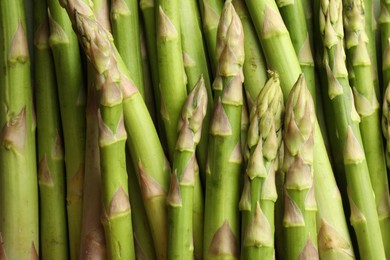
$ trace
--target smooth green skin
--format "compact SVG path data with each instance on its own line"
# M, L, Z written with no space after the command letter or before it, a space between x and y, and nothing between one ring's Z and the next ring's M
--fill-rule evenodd
M61 128L57 89L57 85L55 75L53 58L48 43L48 36L49 30L46 1L34 1L34 12L35 16L34 24L35 32L34 61L35 72L34 76L37 124L37 137L38 159L44 166L48 167L50 178L46 180L44 176L38 175L40 198L40 236L41 252L40 254L42 259L68 259L68 245L66 216L65 193L65 173L62 143L61 136Z
M111 1L111 22L113 35L115 44L125 64L128 69L132 79L137 88L143 97L145 97L143 75L140 35L138 9L138 0L121 0L120 2L129 10L114 10L113 6L120 1Z
M246 97L248 105L248 110L250 111L253 103L267 79L267 68L264 56L262 52L261 46L259 41L254 27L245 4L244 0L236 0L232 1L236 11L240 18L243 27L245 38L244 36L244 41L245 59L243 67L244 77L244 88L246 92Z
M176 150L172 168L172 172L176 171L177 176L177 180L179 184L181 202L181 206L168 202L168 255L167 259L193 259L194 250L192 241L193 233L193 217L194 187L194 183L190 184L182 183L181 182L185 168L192 159L194 155L194 151L182 151ZM175 178L172 174L171 178Z
M387 5L386 0L382 0L381 3L381 13L379 18L379 22L381 35L381 43L382 51L381 49L382 59L382 66L383 88L383 92L384 92L389 84L390 80L390 65L388 57L387 58L385 54L387 49L389 49L390 27L390 3L388 4Z
M278 10L274 1L268 0L261 1L255 0L246 0L247 6L261 43L266 60L270 68L278 72L284 97L285 100L301 72L298 60L286 29L281 33L276 32L263 35L262 30L264 22L264 11L266 6L270 6L277 14ZM334 178L333 171L329 160L321 131L316 121L314 141L314 166L315 192L318 210L317 215L317 223L323 219L330 223L348 242L350 239L340 195L337 191L338 189Z
M105 140L100 138L99 142L100 150L100 160L102 183L102 195L104 214L102 222L104 227L105 232L107 253L108 259L135 259L132 223L130 207L126 210L110 215L109 210L110 206L118 191L122 188L128 198L128 181L127 177L125 151L126 136L121 136L114 140ZM109 127L113 134L117 134L122 114L122 103L115 104L108 106L100 104L100 110L102 119L102 123ZM122 200L115 203L124 203ZM118 206L121 208L125 206Z
M193 211L192 215L193 219L194 255L196 260L203 259L203 243L204 221L204 194L200 175L199 171L195 171L195 179L193 199ZM208 132L203 132L206 133Z
M232 134L225 136L210 133L209 142L209 156L208 160L210 172L206 173L205 215L204 232L204 259L235 259L239 257L230 255L216 256L209 254L209 250L211 242L216 231L227 221L231 230L235 237L238 250L239 248L240 227L238 206L240 193L241 164L237 162L230 162L229 159L235 147L239 144L240 140L241 124L241 105L222 104L231 126Z
M314 53L314 46L313 41L314 37L313 26L314 28L313 15L313 1L311 0L301 0L304 12L304 15L306 19L306 24L309 37L312 50Z
M217 54L216 50L217 42L217 32L219 20L220 16L222 12L224 2L221 0L198 0L198 3L201 15L203 27L203 32L205 39L212 76L212 79L215 75L217 66Z
M304 48L305 48L304 44L306 40L310 41L309 35L306 22L305 15L305 10L303 9L303 5L302 0L295 0L291 2L286 4L281 0L276 0L280 13L287 28L289 32L290 37L296 53L299 59L299 52ZM317 109L316 100L317 95L316 92L316 81L314 65L314 60L312 63L308 63L303 60L298 60L305 77L306 84L313 98L314 103ZM319 108L320 110L323 108ZM310 55L311 57L311 50Z
M161 96L160 111L164 124L170 161L172 162L177 138L177 128L180 112L187 95L186 84L184 76L184 70L180 34L180 2L176 1L163 0L159 0L156 9L157 21L157 31L156 38L159 78L160 82L159 86ZM161 20L164 13L166 19L170 19L166 21ZM166 31L162 32L164 27L170 27ZM162 35L166 33L169 35Z
M68 231L70 251L70 259L76 259L79 257L81 233L82 213L83 183L85 159L85 133L86 129L85 116L85 88L83 80L83 73L78 42L69 18L61 6L58 0L47 0L51 16L54 21L62 27L68 39L67 42L54 41L51 34L49 39L49 43L51 47L54 59L57 81L57 86L59 98L61 117L63 128L65 154L67 201Z
M9 59L10 49L14 35L20 25L27 36L23 1L0 1L0 59L2 69L0 79L0 98L2 105L0 111L0 127L2 134L7 123L21 113L25 108L25 117L20 119L25 123L26 129L24 137L18 136L13 138L19 139L24 138L24 148L19 148L2 137L2 143L0 147L0 216L1 220L0 227L3 253L10 259L28 259L29 255L37 256L39 251L38 194L35 136L35 122L33 118L32 103L32 94L30 74L30 64L28 55L16 54L14 61ZM28 53L27 49L23 49L24 53Z
M127 170L128 178L129 194L131 209L133 227L134 235L134 239L136 258L143 259L157 259L154 247L153 240L144 204L143 203L139 183L137 177L137 173L130 157L129 150L126 154Z
M192 59L193 64L187 64L184 60L184 66L187 77L187 90L188 94L194 87L202 74L206 87L208 100L206 116L204 120L202 129L204 133L207 133L209 127L210 119L213 107L213 96L210 81L207 59L207 54L204 45L204 40L202 34L200 17L199 16L199 12L196 0L182 0L180 7L180 17L181 37L182 51ZM202 178L205 179L205 170L207 158L208 138L208 134L203 134L197 148L197 158ZM202 241L196 242L194 241L195 244L200 244Z

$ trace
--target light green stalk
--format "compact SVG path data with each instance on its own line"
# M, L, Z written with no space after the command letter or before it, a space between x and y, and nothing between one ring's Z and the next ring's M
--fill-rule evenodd
M199 167L196 161L195 168L195 177L194 192L193 211L192 215L193 219L193 230L194 256L195 260L203 259L203 245L204 223L204 210L205 206L204 197L204 190L202 184L201 178L199 172ZM203 135L207 135L207 132L203 132Z
M243 100L242 86L243 76L242 66L244 62L244 36L241 22L231 2L227 1L224 6L218 28L217 48L219 61L217 69L218 73L214 84L216 100L210 127L208 162L206 177L205 215L204 236L204 259L239 259L240 249L240 230L238 205L239 201L242 157L240 141L242 104Z
M156 39L159 77L160 101L160 111L164 124L170 161L173 161L173 156L178 135L177 131L177 127L180 111L187 95L185 75L180 35L181 35L180 20L180 10L181 6L179 1L159 0L156 8L157 24Z
M166 211L166 196L169 186L169 166L166 159L154 125L144 101L131 80L128 71L114 45L110 45L98 45L98 52L93 55L101 55L109 51L113 51L118 68L117 72L120 77L123 100L123 110L125 127L128 135L127 143L134 164L136 168L144 205L146 210L158 259L166 259L167 226ZM93 14L89 7L79 0L65 2L65 6L70 17L73 22L76 11L84 14L94 21ZM95 64L99 68L105 64ZM100 34L108 33L101 29ZM79 38L81 42L84 43L83 38Z
M354 93L355 103L357 111L361 118L360 128L364 150L370 175L371 183L375 199L374 205L379 215L374 216L372 209L372 205L357 205L367 220L367 229L371 234L364 231L362 235L366 236L372 243L372 248L364 242L360 242L358 238L362 257L369 256L379 259L379 255L371 255L370 252L380 253L381 251L380 243L373 243L372 236L377 238L381 235L376 233L377 218L379 218L382 234L388 235L389 231L390 219L387 215L383 215L382 204L383 201L390 203L389 197L387 196L388 186L387 174L381 128L379 105L375 89L374 80L372 76L372 67L373 63L370 61L369 50L367 47L367 36L364 30L365 21L363 0L343 0L343 7L344 29L346 33L346 40L345 44L347 52L347 57L351 64L351 69L355 77L351 85ZM390 240L383 240L385 248L390 248ZM370 204L368 200L372 196L365 196L365 203ZM363 201L358 202L354 199L354 203L363 203ZM365 214L373 214L370 217ZM356 224L353 228L357 229ZM365 245L363 248L361 243ZM367 188L367 191L371 189Z
M301 0L304 12L304 15L306 20L306 24L310 42L312 52L314 52L314 46L313 42L314 38L314 24L313 17L314 5L312 0Z
M244 76L245 80L244 85L248 109L251 110L254 102L260 92L261 89L264 85L267 79L267 70L264 56L262 52L261 46L256 33L254 26L252 22L246 6L244 0L234 0L233 4L241 20L242 25L244 30L244 41L245 59L243 67Z
M245 175L244 187L239 206L242 211L242 248L241 255L243 259L274 259L274 206L277 196L275 181L275 172L278 166L277 158L280 145L282 141L282 119L284 111L283 93L280 88L279 80L277 74L272 74L270 79L266 83L255 100L250 115L250 122L246 146L246 155L248 158L248 163Z
M35 92L37 115L37 139L39 170L38 176L40 197L40 232L41 252L40 254L42 259L68 259L68 245L66 216L65 193L65 179L64 156L62 142L60 116L53 59L48 41L49 37L49 28L46 1L34 1L34 12L35 18L34 25L35 33L34 42Z
M223 0L198 0L198 3L202 20L203 28L203 32L205 39L212 75L216 75L217 61L217 33L219 21L223 6Z
M203 132L207 133L209 128L210 118L214 105L207 61L207 54L204 45L204 41L201 28L201 24L197 1L195 0L182 0L180 7L180 17L181 37L181 41L183 53L183 58L185 71L187 78L187 92L190 92L194 87L201 76L203 77L209 101L208 104L206 116L203 125ZM203 134L197 148L197 160L203 180L205 176L205 169L207 157L208 139L208 134ZM198 230L194 230L196 233Z
M82 206L85 160L85 88L83 77L83 71L80 58L79 46L70 21L65 11L60 7L60 1L56 0L48 0L49 11L50 33L49 43L53 53L57 80L57 86L59 99L62 125L63 129L65 153L66 179L68 230L70 253L70 258L73 260L79 258L80 247L82 215Z
M284 130L283 134L284 150L283 170L285 171L284 194L284 216L283 221L285 246L286 250L286 259L319 259L317 241L316 214L317 208L314 189L313 168L315 114L314 103L305 81L303 74L301 74L289 95L286 105L286 112L284 122Z
M178 140L175 149L170 188L167 200L168 204L168 223L169 227L168 246L168 259L192 259L194 255L193 232L193 213L194 193L196 164L195 149L201 138L202 125L207 109L207 91L203 78L201 78L189 94L184 105L182 110L178 127L179 129Z
M109 259L135 259L133 236L130 207L128 192L127 174L125 166L125 153L126 133L123 120L122 97L121 89L123 82L121 82L118 65L109 36L100 24L84 15L76 12L75 17L75 26L77 34L83 39L82 45L89 60L94 66L96 70L96 77L99 78L99 86L101 93L98 114L100 158L100 162L102 182L102 189L103 211L102 221L105 231L107 254ZM93 55L100 51L101 46L107 47L110 51Z
M274 70L279 74L281 86L285 101L291 89L301 73L301 69L287 30L284 24L280 14L274 1L268 0L246 0L247 7L254 23L269 68ZM350 241L343 208L339 191L335 181L332 168L329 159L322 135L317 122L316 122L314 138L314 154L315 194L318 208L317 215L317 223L319 228L325 223L336 234L348 241Z
M33 100L30 75L30 63L27 38L27 33L23 1L19 0L0 1L0 100L1 104L0 115L0 134L1 138L0 153L0 242L0 259L38 259L39 251L38 198L37 168L36 161L35 133L36 127L32 101Z
M144 98L144 88L143 75L140 35L138 9L138 4L137 0L112 0L110 11L113 35L115 44L137 88Z
M380 14L379 21L381 34L382 60L382 71L383 83L382 85L384 89L385 91L390 81L390 1L386 0L381 0Z

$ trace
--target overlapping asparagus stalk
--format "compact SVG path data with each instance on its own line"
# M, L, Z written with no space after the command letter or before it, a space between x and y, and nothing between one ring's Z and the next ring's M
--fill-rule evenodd
M364 150L370 175L371 183L374 194L376 207L381 227L382 234L388 236L390 229L390 220L387 209L385 213L382 205L390 203L388 195L388 182L384 151L382 140L381 125L378 98L375 91L374 79L372 75L373 62L370 60L367 35L364 30L365 26L365 22L364 5L362 0L343 0L343 9L344 27L346 34L346 43L347 57L351 64L350 70L352 70L355 77L352 86L354 94L356 109L361 118L360 128ZM363 209L361 204L358 208L361 210L367 219L367 224L372 226L367 228L372 232L376 232L374 225L375 219L374 215L371 223L366 214L373 214L370 208ZM384 239L385 248L389 248L390 241ZM375 233L368 235L372 241L372 236L379 236ZM360 247L360 250L366 250L370 251L369 248ZM375 252L380 252L380 246ZM376 242L371 245L379 246ZM367 195L367 199L372 197ZM371 204L367 200L366 203Z
M50 34L49 43L53 53L56 73L62 125L63 129L65 153L67 206L68 228L70 255L70 259L76 259L79 257L80 245L80 233L81 229L83 188L85 160L85 93L86 91L83 78L83 71L80 58L79 46L70 21L65 11L60 7L60 1L56 0L48 0L50 28Z
M17 0L13 1L0 1L0 8L0 60L1 64L0 81L0 101L2 105L0 111L0 134L1 138L0 153L0 241L0 259L38 259L39 252L38 199L38 192L35 138L36 127L32 101L32 91L30 75L30 63L27 38L27 31L23 1Z
M193 89L189 94L183 107L179 123L179 137L175 149L170 188L167 200L168 202L168 221L169 225L168 248L168 259L192 259L194 254L193 237L193 212L194 192L196 164L195 149L201 137L202 124L207 110L207 92L203 78L201 78Z
M128 137L127 142L128 147L131 152L132 159L137 171L143 201L147 214L156 251L157 258L166 259L167 226L166 211L166 195L169 185L169 168L155 128L147 108L140 94L137 90L130 78L129 73L121 58L113 44L111 49L104 46L97 45L96 53L91 53L97 56L100 52L104 53L109 50L113 51L115 59L118 65L117 73L120 75L121 89L123 97L123 109L124 121ZM90 17L90 21L96 22L89 7L79 0L66 1L64 5L73 23L75 13ZM108 33L100 30L99 33L103 34ZM79 39L83 44L83 37Z
M35 92L37 116L37 140L39 168L38 176L40 197L40 234L41 250L40 254L43 259L68 259L68 244L66 214L65 195L65 179L64 156L62 144L62 134L55 73L53 59L48 41L49 37L49 28L46 1L38 0L34 2L34 15L35 13L34 26L35 33L34 40Z
M239 215L238 206L240 189L241 167L242 157L240 141L242 104L243 100L242 87L243 76L242 67L244 60L244 37L241 22L233 7L231 1L227 1L224 6L218 28L217 48L218 58L217 78L214 83L216 101L210 127L208 162L206 178L205 218L204 239L204 259L212 259L219 257L228 257L232 259L239 258L240 245L239 247Z
M316 214L317 208L314 189L313 166L313 156L315 117L314 104L310 93L307 87L302 73L290 93L287 101L283 135L284 145L284 153L283 168L285 172L284 195L284 216L283 221L285 245L286 249L286 259L319 259L317 241Z
M382 78L383 82L382 85L385 91L390 81L390 24L390 2L386 0L381 0L380 13L379 21L381 34L382 62Z
M242 249L241 253L242 259L274 259L274 204L277 198L275 182L275 172L278 167L277 155L282 141L282 128L284 108L283 94L280 88L279 80L277 74L271 74L270 78L260 92L253 105L250 116L250 122L246 146L246 154L248 161L245 176L244 186L242 195L239 206L242 213Z
M286 28L274 1L268 0L246 0L246 3L256 29L269 68L274 70L279 74L281 86L285 101L294 84L297 80L301 72L300 66ZM340 195L339 191L337 187L322 136L317 122L316 122L314 138L314 170L315 192L318 210L317 215L319 226L323 223L327 223L328 227L332 227L331 230L336 232L347 241L350 241Z

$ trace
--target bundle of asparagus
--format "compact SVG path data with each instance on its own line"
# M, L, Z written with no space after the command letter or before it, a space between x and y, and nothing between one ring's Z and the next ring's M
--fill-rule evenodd
M278 0L158 0L34 0L32 6L23 0L1 0L0 8L0 175L0 259L356 259L390 259L390 200L388 178L390 159L390 69L390 2L363 0L282 1ZM32 16L34 21L31 29L25 19Z

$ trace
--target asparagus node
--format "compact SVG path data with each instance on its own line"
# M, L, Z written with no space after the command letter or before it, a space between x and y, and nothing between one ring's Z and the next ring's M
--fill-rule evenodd
M63 128L65 155L67 204L68 233L70 256L71 260L79 258L80 247L82 215L82 205L85 162L85 89L83 78L83 71L80 58L79 46L70 21L64 9L62 9L58 0L48 0L49 11L50 33L49 43L53 54L56 72L61 118Z
M219 85L216 102L211 122L210 129L208 161L206 177L205 217L204 240L204 259L212 259L223 256L232 259L239 258L240 251L239 240L239 213L237 209L239 201L242 155L240 142L242 103L243 105L242 83L243 79L242 70L242 65L244 61L244 37L241 22L233 7L231 1L226 1L219 22L217 45L225 47L217 54L221 55L218 60L223 62L218 65L218 74L213 86Z
M119 69L116 72L120 75L121 90L123 98L123 110L125 127L128 135L127 143L133 162L136 167L138 179L140 186L143 201L147 214L158 259L166 259L167 226L166 211L166 195L169 185L169 166L166 159L154 125L144 101L142 97L130 79L129 73L111 39L111 43L108 49L101 46L99 41L95 53L87 53L87 57L92 62L94 57L98 58L107 50L112 52ZM90 16L90 21L96 23L89 8L84 3L80 1L69 1L64 4L70 18L74 23L74 14L78 13L79 15ZM106 63L103 61L96 60L93 64L97 71L104 72ZM108 33L102 29L98 32L104 35ZM80 43L85 44L86 42L80 36Z
M234 0L233 4L241 20L245 36L244 41L244 46L245 60L243 66L243 71L245 79L244 87L249 111L251 110L254 102L260 92L261 89L264 85L267 79L267 70L264 56L262 52L261 46L256 33L254 26L252 22L246 6L244 0Z
M0 58L1 62L0 83L0 100L2 104L0 111L0 134L1 138L0 153L0 216L1 220L0 229L0 254L2 259L38 259L39 252L38 193L35 136L36 125L32 101L32 93L30 73L30 63L28 47L26 24L23 1L0 1Z
M211 68L211 72L215 75L217 68L218 61L217 60L217 34L218 26L223 7L223 1L219 0L198 0L198 3L202 20L203 28L203 33L205 37L205 40L208 53L209 60Z
M281 145L282 139L282 119L284 111L283 97L278 76L276 73L272 73L270 78L260 92L253 105L250 116L250 122L245 153L248 162L245 175L244 187L240 203L240 208L243 212L242 217L242 250L241 255L243 259L274 259L274 204L277 198L275 182L275 172L277 168L278 151Z
M284 153L283 168L285 172L284 195L284 216L283 220L286 255L287 259L298 259L302 258L315 259L319 259L317 241L316 214L317 208L314 190L313 170L314 138L315 120L314 103L302 74L293 88L290 93L287 101L283 135L284 145Z
M41 255L42 259L68 259L68 245L65 198L65 179L64 156L62 144L60 117L57 90L53 59L48 42L49 38L49 30L46 1L34 1L34 8L35 19L34 24L35 33L34 40L34 63L35 71L34 75L36 108L37 116L37 137L38 159L39 163L38 170L38 179L40 198L40 231Z
M111 3L110 13L113 35L115 44L125 64L128 69L134 83L143 97L145 97L144 89L143 74L140 35L138 9L138 4L137 0L113 0Z
M366 218L368 234L361 230L363 238L359 238L359 233L357 233L359 246L361 253L361 257L373 257L379 259L383 257L381 243L373 243L372 238L374 237L379 240L380 232L386 235L390 230L381 230L378 221L390 221L390 219L379 216L381 205L383 201L390 203L389 197L385 195L388 191L388 182L384 151L382 140L379 105L375 89L374 80L372 76L372 62L369 55L369 50L367 46L369 39L365 31L365 18L363 1L349 0L343 0L343 8L344 27L346 34L346 41L347 57L350 61L355 78L353 88L356 108L361 118L360 128L362 141L369 171L369 177L371 186L367 187L368 194L370 194L369 190L373 189L374 193L375 202L370 202L372 196L366 196L363 200L358 202L354 199L354 204L359 203L358 208ZM388 249L390 241L383 240L382 246ZM356 224L362 223L358 222L353 226L360 229ZM369 205L360 205L364 202ZM378 209L372 211L372 207ZM355 199L359 199L356 195Z
M160 109L165 129L167 140L170 161L173 161L174 148L177 138L177 126L179 118L179 112L183 105L187 95L184 68L180 35L181 31L180 24L180 6L179 2L163 0L159 0L156 12L157 18L157 34L156 38L159 75L161 100L160 101L161 108Z
M201 136L202 125L207 109L207 91L205 85L204 79L200 78L198 82L188 96L182 110L178 127L179 129L178 138L175 149L170 188L167 199L168 205L168 221L169 225L168 248L168 259L192 259L194 254L193 235L193 215L194 193L196 164L195 151L196 147L200 140Z

